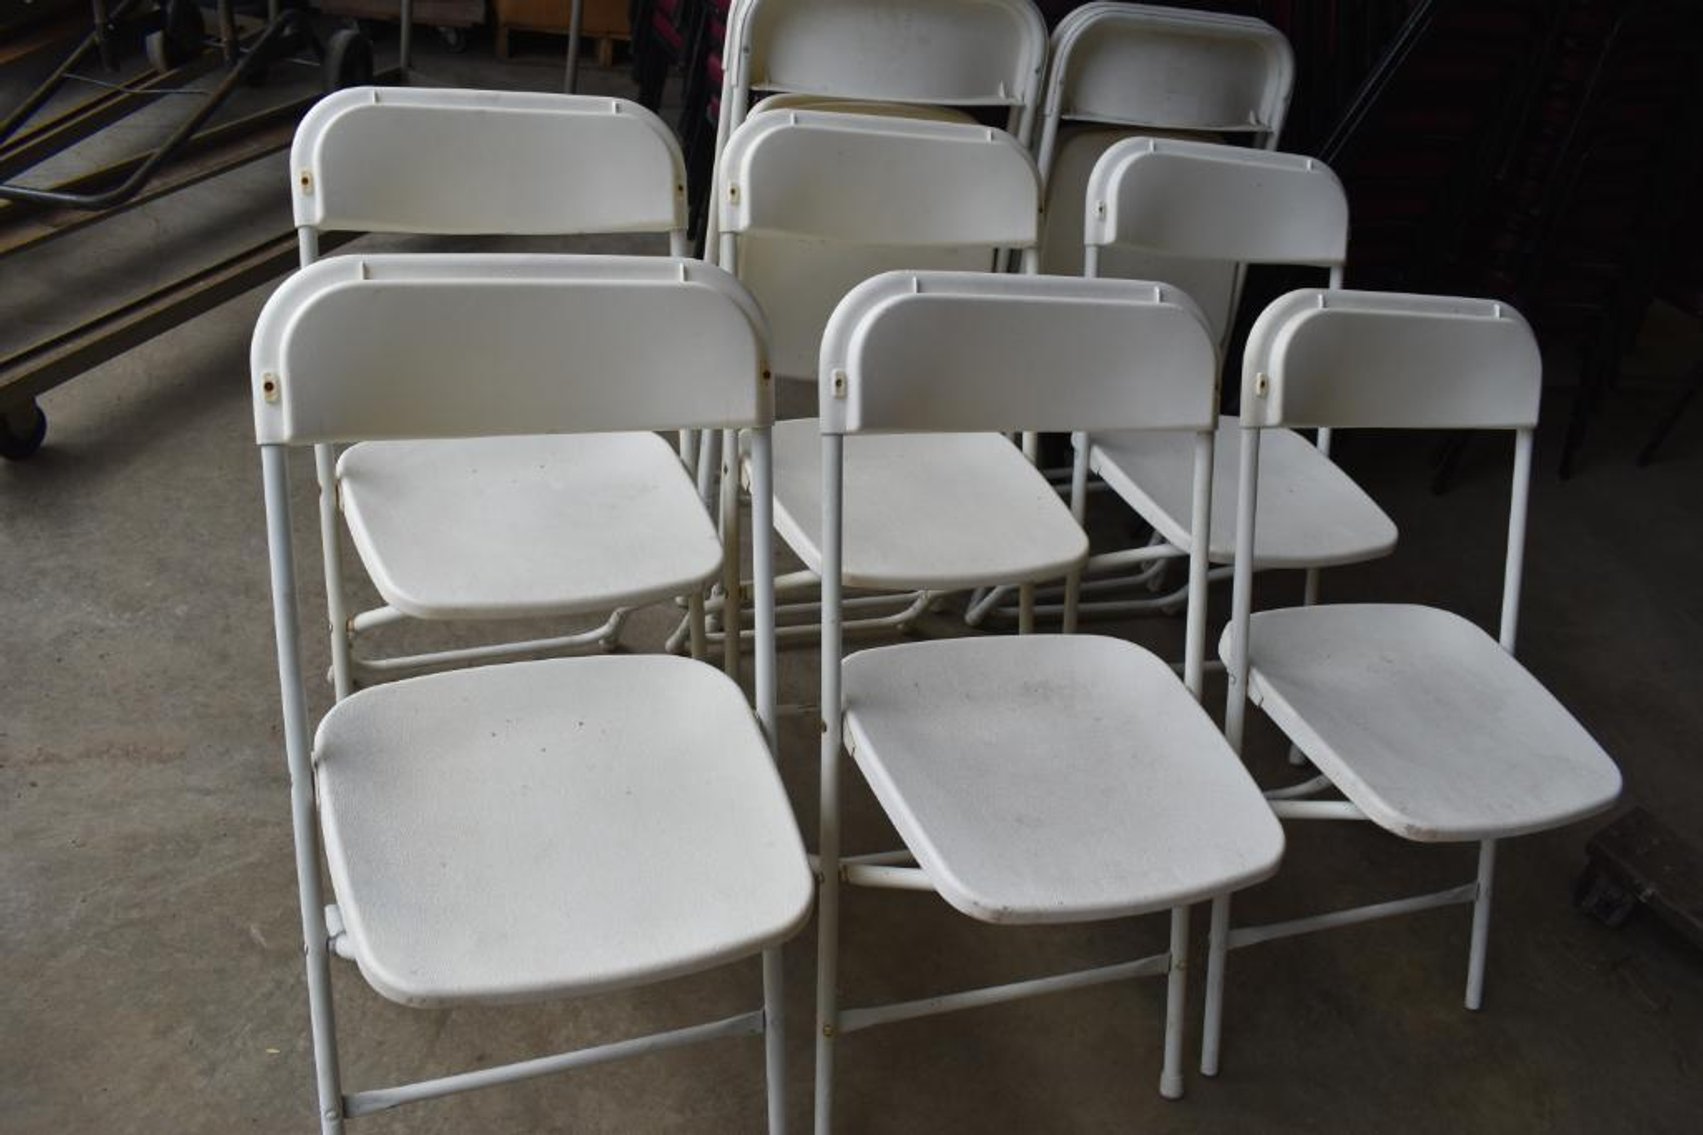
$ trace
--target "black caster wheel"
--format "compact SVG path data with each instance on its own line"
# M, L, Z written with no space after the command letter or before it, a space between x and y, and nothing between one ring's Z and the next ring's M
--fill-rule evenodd
M1573 898L1576 908L1612 928L1618 927L1626 922L1639 904L1638 896L1594 863L1590 863L1575 885Z
M46 435L47 423L45 415L33 401L22 407L0 412L0 458L11 460L20 460L30 457L39 449Z
M149 33L145 40L145 51L151 66L158 72L163 74L195 57L201 50L205 42L206 32L202 11L194 0L167 0L162 5L162 25L160 30Z
M440 27L436 29L440 40L446 49L453 54L462 54L468 49L469 43L468 29L456 27Z
M327 92L371 83L374 75L373 51L370 41L357 30L346 28L333 33L327 43L323 65L325 87Z

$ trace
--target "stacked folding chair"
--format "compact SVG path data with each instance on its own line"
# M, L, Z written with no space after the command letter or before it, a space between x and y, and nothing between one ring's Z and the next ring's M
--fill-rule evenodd
M328 257L296 273L268 302L255 332L252 363L256 432L261 448L295 844L322 1130L341 1131L343 1119L407 1103L719 1037L767 1033L771 1131L784 1127L779 946L808 916L811 879L787 798L771 760L773 652L760 650L756 716L733 680L702 662L659 655L514 662L405 679L342 698L310 734L299 644L287 460L290 448L372 438L513 438L545 429L580 431L739 425L752 429L760 478L770 411L760 314L735 281L708 265L668 258L417 255ZM344 1093L330 988L330 955L352 959L375 991L406 1006L430 1007L546 1001L628 988L732 962L765 953L764 1008L719 1021L389 1088ZM772 596L761 572L756 607L765 623ZM326 896L319 871L322 851L332 887Z
M337 452L329 443L315 446L335 688L342 698L360 681L447 664L615 643L631 608L684 596L700 612L703 587L720 573L721 547L671 446L650 432L569 436L374 440ZM685 252L685 187L680 152L655 115L630 102L605 98L404 88L354 88L320 100L298 129L292 152L292 190L304 266L316 258L321 234L343 231L452 235L649 235L660 251ZM354 649L361 634L404 621L508 621L589 614L602 620L590 630L378 659ZM383 605L350 615L340 551L340 512Z

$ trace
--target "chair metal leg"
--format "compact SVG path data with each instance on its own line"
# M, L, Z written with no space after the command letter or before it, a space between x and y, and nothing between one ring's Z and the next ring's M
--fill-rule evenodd
M837 999L838 924L839 918L838 826L836 817L830 819L825 810L819 839L820 881L817 908L817 929L818 941L814 1100L814 1135L828 1135L832 1128L834 1066L838 1024ZM824 787L824 800L837 791Z
M727 429L721 434L720 477L720 526L724 550L723 577L724 610L722 621L724 626L735 628L740 627L740 533L738 465L739 457L737 432ZM723 666L728 675L737 682L739 678L740 634L732 633L723 636Z
M310 1009L310 1024L321 1130L322 1135L343 1135L344 1117L331 991L330 956L329 944L322 936L319 943L309 939L306 951L306 962Z
M696 457L696 476L698 492L706 510L713 510L716 505L716 473L721 432L713 429L702 430Z
M1316 567L1306 569L1303 599L1303 606L1312 606L1317 604L1318 600L1321 570ZM1307 758L1298 746L1291 744L1288 753L1288 763L1295 768L1307 765Z
M696 661L704 661L706 657L707 645L705 617L705 601L704 592L701 588L689 594L687 620L690 657Z
M292 837L310 1009L310 1025L322 1135L341 1135L344 1113L339 1074L329 962L330 942L325 920L319 860L319 834L305 693L302 682L295 572L289 505L288 460L280 446L263 446L262 451L263 484L267 503L267 540L286 757L289 773Z
M1223 1002L1223 991L1225 968L1229 946L1230 896L1224 895L1214 898L1211 907L1206 995L1202 1042L1201 1073L1207 1076L1214 1076L1218 1073Z
M764 995L764 1031L769 1135L786 1135L786 1086L785 1063L784 990L781 947L776 946L765 951L762 960Z
M315 466L319 489L318 505L323 569L327 593L328 621L331 640L332 672L335 699L341 701L352 692L351 640L352 631L348 621L341 567L335 455L332 445L322 444L314 447Z
M841 668L843 658L841 552L843 533L843 438L836 435L823 435L823 500L820 669L819 810L817 934L818 938L814 1105L814 1132L825 1135L832 1129L834 1061L839 1019L837 1004L838 933L840 884L840 768L844 737Z
M1088 441L1086 433L1072 434L1073 455L1069 501L1073 517L1080 527L1086 524L1086 498L1088 466ZM1076 632L1083 570L1079 565L1066 576L1062 618L1062 631L1068 635Z
M1179 907L1171 911L1171 931L1167 983L1166 1018L1163 1063L1160 1085L1160 1094L1166 1099L1178 1099L1184 1095L1184 1076L1182 1068L1182 1051L1185 1038L1185 1016L1187 991L1187 962L1189 950L1189 908Z
M1496 841L1484 840L1480 845L1476 896L1473 903L1473 916L1468 979L1465 1000L1466 1009L1475 1011L1481 1008L1492 896Z

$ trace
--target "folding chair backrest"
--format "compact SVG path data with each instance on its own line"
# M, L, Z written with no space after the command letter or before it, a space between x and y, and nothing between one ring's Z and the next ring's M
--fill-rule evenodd
M773 416L761 315L744 289L729 275L700 261L661 257L457 254L328 257L299 271L274 293L259 317L251 354L256 432L261 444L303 444L375 438L420 438L767 425Z
M1042 271L1067 275L1079 272L1083 191L1089 172L1108 147L1132 133L1242 142L1260 150L1274 147L1288 109L1294 78L1293 55L1284 36L1260 19L1134 4L1101 2L1084 5L1068 14L1053 32L1046 92L1041 109L1037 157L1047 189L1047 216L1040 261ZM1103 273L1140 277L1144 273L1134 268Z
M1339 180L1325 164L1310 157L1202 142L1136 137L1121 140L1108 149L1090 174L1085 201L1085 243L1096 250L1096 274L1168 280L1184 288L1201 304L1222 347L1234 316L1243 266L1251 262L1340 268L1346 257L1348 238L1348 201ZM1119 254L1108 273L1109 249Z
M1257 146L1273 145L1288 109L1293 82L1293 56L1285 36L1262 20L1225 14L1115 2L1085 4L1068 14L1053 32L1043 112L1044 124L1070 120L1138 127L1252 135Z
M732 104L728 130L738 127L753 91L790 92L904 103L1011 108L1011 128L1024 137L1038 103L1047 42L1045 23L1031 0L748 0L735 4L729 23L726 60Z
M986 126L869 116L786 110L756 113L730 138L719 174L719 225L725 254L762 305L770 321L773 365L778 375L809 379L815 375L821 332L836 304L855 284L879 272L896 268L991 271L996 249L1031 248L1037 235L1039 186L1032 159L1010 134Z
M653 112L624 99L539 93L363 87L337 91L316 103L297 128L291 158L293 208L298 229L428 234L558 234L685 231L686 193L684 166L673 134Z
M1168 428L1201 431L1214 428L1217 404L1217 355L1197 306L1177 288L1150 282L952 272L892 272L868 280L846 296L834 313L823 339L820 364L821 418L824 433Z
M1241 421L1247 426L1332 427L1525 430L1536 426L1541 392L1541 359L1533 333L1519 313L1506 304L1491 300L1342 290L1304 289L1280 297L1263 312L1250 332L1244 363Z
M1517 311L1496 300L1342 290L1302 289L1279 297L1256 320L1245 348L1241 412L1244 439L1237 521L1237 549L1256 546L1258 430L1267 427L1342 427L1469 430L1496 429L1516 431L1499 637L1503 649L1513 652L1517 625L1534 432L1542 393L1541 355L1530 327ZM1239 554L1234 569L1233 640L1245 644L1251 600L1252 559ZM1232 674L1246 674L1246 654L1237 644L1230 659ZM1245 681L1233 684L1234 737L1241 735L1237 692L1246 690Z

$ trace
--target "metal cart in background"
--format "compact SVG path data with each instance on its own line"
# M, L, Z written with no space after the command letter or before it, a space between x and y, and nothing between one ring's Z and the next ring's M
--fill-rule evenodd
M210 14L192 0L92 0L91 26L41 84L0 118L0 261L287 148L297 117L319 96L317 91L241 117L210 122L240 88L264 83L269 66L307 54L320 67L325 91L406 75L414 0L401 0L402 30L398 68L376 76L371 41L352 25L319 35L304 0L268 0L261 15L242 15L231 0L219 0ZM40 394L294 265L294 234L287 234L189 273L66 330L0 350L0 457L17 460L32 455L43 443L47 422L36 400ZM198 105L150 152L125 156L53 184L23 184L17 179L170 94L199 93ZM139 42L150 66L147 72L114 82L121 56ZM71 85L94 87L98 92L81 100L55 99ZM197 92L193 84L223 70L215 84Z

